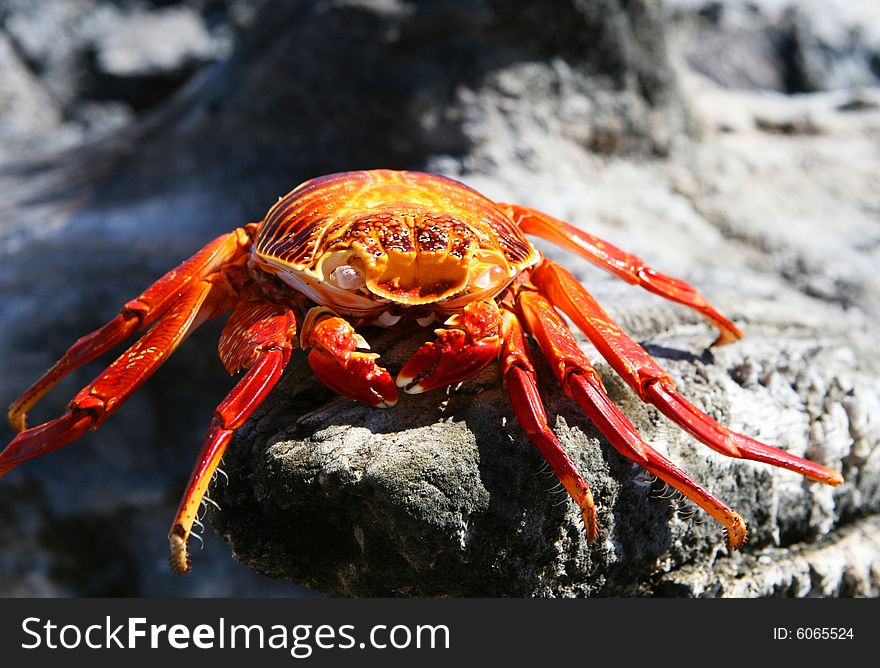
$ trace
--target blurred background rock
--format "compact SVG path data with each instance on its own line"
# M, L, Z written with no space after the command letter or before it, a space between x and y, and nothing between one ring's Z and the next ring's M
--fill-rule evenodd
M663 271L692 280L751 333L735 351L716 354L717 361L662 359L697 388L686 394L715 398L746 425L845 466L848 484L834 495L755 473L729 489L733 469L699 451L692 463L705 483L755 512L756 542L750 550L707 570L717 551L716 527L692 529L642 484L629 504L648 518L616 531L592 558L580 547L563 508L540 521L570 537L549 551L516 561L521 568L454 591L443 578L394 590L387 580L354 576L344 584L333 558L306 577L268 532L263 555L245 543L255 518L230 508L215 519L242 558L258 569L340 594L422 593L439 594L876 595L878 541L878 389L873 337L880 313L878 277L880 13L873 2L643 0L559 3L371 0L320 2L220 0L0 0L0 400L8 404L78 337L114 316L119 305L215 235L261 216L273 200L304 179L328 172L373 167L425 169L459 177L489 196L544 208L641 255ZM168 573L165 535L210 414L230 385L215 355L219 325L201 329L112 420L74 446L19 468L0 482L0 592L4 595L289 595L306 592L289 583L260 576L231 559L228 546L210 534L189 578ZM632 291L565 255L565 261L637 338L682 351L707 344L710 335L673 307ZM66 381L33 413L32 424L60 413L69 397L101 368L93 363ZM602 458L584 454L612 503L637 475L605 451L615 476L604 476ZM236 465L251 471L266 453L250 442ZM726 377L748 391L730 398L710 389ZM530 450L524 467L514 468L513 489L527 484ZM641 543L638 532L655 520L663 525ZM421 565L415 562L402 581L418 581ZM796 502L806 515L776 508ZM633 407L644 425L658 425ZM472 499L486 494L477 480ZM238 487L229 502L249 494Z

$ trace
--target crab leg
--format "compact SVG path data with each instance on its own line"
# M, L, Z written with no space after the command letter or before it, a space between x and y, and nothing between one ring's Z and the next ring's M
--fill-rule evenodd
M518 294L517 303L522 313L527 331L535 338L568 396L576 401L599 430L618 451L682 493L726 527L727 541L730 548L737 549L746 541L746 528L742 518L733 510L706 490L677 466L648 445L641 437L636 429L609 398L599 377L583 353L562 319L544 296L538 293L524 290Z
M90 429L95 429L153 374L191 331L222 309L228 297L225 290L216 288L216 282L205 279L192 286L172 305L164 316L140 339L100 374L95 380L80 391L68 405L68 410L63 416L19 433L0 455L0 476L4 475L17 465L68 444Z
M338 393L374 407L387 408L397 403L397 389L388 371L375 363L379 354L360 352L358 348L369 348L365 339L355 331L351 324L325 307L314 307L306 314L301 341L302 348L312 347L308 360L313 373L328 387Z
M517 205L499 204L524 232L543 238L580 255L603 269L632 284L637 284L649 291L668 299L685 305L697 311L719 329L719 335L712 345L718 346L730 343L742 337L742 332L729 320L716 311L702 295L688 283L656 271L648 266L641 258L630 254L576 227L536 210Z
M612 366L642 399L654 405L669 418L707 446L727 456L767 463L797 472L811 480L836 485L843 481L840 474L825 467L732 431L720 424L679 395L670 377L639 344L634 341L615 323L586 290L568 271L550 260L546 260L531 275L536 286L580 328Z
M167 310L193 281L206 276L221 266L234 260L250 242L249 228L239 228L212 241L197 253L163 276L138 297L126 303L118 316L100 328L81 338L40 378L11 405L8 412L8 420L15 431L22 431L26 425L26 414L47 392L72 371L102 355L129 337L132 333L145 329Z
M422 345L400 371L396 380L398 387L404 388L407 393L415 394L458 383L476 374L497 357L501 346L500 330L501 314L495 301L469 303L461 313L454 315L444 322L453 329L435 329L437 338Z
M501 363L504 381L519 423L550 466L569 494L581 510L588 542L592 543L598 537L598 527L595 506L591 490L574 465L548 424L545 410L538 391L535 373L520 323L512 312L504 310L502 314L503 343L501 353Z
M198 510L213 476L234 433L250 416L276 384L290 358L293 339L296 333L296 322L292 312L288 309L270 304L248 303L236 309L227 324L221 337L221 354L228 369L246 366L251 367L216 409L206 437L169 532L171 570L182 575L190 572L190 560L187 545Z

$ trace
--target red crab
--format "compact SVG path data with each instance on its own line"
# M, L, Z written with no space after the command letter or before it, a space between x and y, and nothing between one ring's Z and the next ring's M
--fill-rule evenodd
M572 226L527 207L493 202L459 182L426 173L380 170L333 174L305 182L277 202L262 220L220 236L123 306L119 316L79 341L10 407L8 418L19 433L0 455L0 477L23 462L63 446L102 424L167 358L188 334L209 318L230 312L218 346L221 360L230 374L247 371L216 410L169 534L172 570L182 574L191 570L187 544L199 506L235 429L242 425L277 383L296 345L311 350L307 360L317 377L336 392L378 408L396 404L399 388L413 394L458 383L497 359L517 418L580 509L589 542L598 536L596 512L591 492L547 423L525 334L534 338L563 388L617 450L687 496L726 527L728 546L739 549L747 537L743 518L647 444L613 402L557 310L567 314L636 393L700 441L724 455L772 464L834 486L843 481L839 473L725 428L680 396L668 374L607 315L585 288L563 266L543 257L525 237L534 234L575 252L626 281L696 310L721 331L714 345L730 343L743 335L689 284L654 271L640 259ZM72 399L64 416L25 430L25 413L64 376L145 328L145 334ZM365 325L391 326L408 317L425 326L436 321L444 323L392 379L356 328Z

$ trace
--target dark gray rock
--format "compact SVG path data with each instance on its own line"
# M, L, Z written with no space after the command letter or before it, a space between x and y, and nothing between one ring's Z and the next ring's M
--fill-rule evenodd
M695 442L638 401L605 364L598 367L612 396L652 443L739 511L749 523L750 541L743 553L727 554L721 527L686 502L673 498L651 476L617 454L557 386L548 369L540 368L546 406L558 436L595 491L601 529L597 543L586 546L578 513L517 424L494 366L454 392L404 396L396 407L382 411L327 397L302 363L241 432L224 465L231 482L212 491L224 511L210 515L215 529L232 543L236 558L262 573L291 580L336 596L420 595L425 596L720 595L877 595L880 581L870 566L878 551L875 516L870 541L859 542L859 519L880 510L877 383L853 368L853 351L821 332L784 322L746 321L751 336L715 353L701 352L708 333L691 318L670 306L666 317L650 318L639 330L651 352L670 370L684 393L720 421L845 472L847 482L837 489L806 483L797 475L722 457ZM853 572L820 582L782 586L795 576L768 555L798 555L797 572L811 562L811 549L823 563L847 535L835 558ZM392 333L367 337L391 370L398 369L427 333ZM623 301L623 319L643 316Z
M597 492L603 529L597 544L587 549L575 510L542 470L540 459L514 422L496 371L490 369L447 398L439 394L403 398L396 408L378 412L320 394L305 372L293 372L244 430L227 460L230 488L216 490L224 510L211 519L241 559L259 571L340 595L449 595L876 596L880 590L876 568L880 416L878 370L873 348L880 306L874 261L877 204L875 134L880 118L871 96L855 111L848 111L852 93L791 98L728 92L685 78L704 141L680 146L668 161L638 164L624 159L597 160L569 144L551 142L536 156L537 170L512 162L490 174L466 175L469 182L498 199L524 201L576 222L646 258L657 268L688 278L747 330L744 340L708 354L709 328L687 311L602 276L569 254L547 249L586 282L614 316L670 370L684 393L716 418L734 428L844 471L846 481L838 490L805 482L794 474L724 458L701 447L639 402L604 365L598 366L611 393L648 439L746 516L752 537L743 552L727 555L719 526L686 506L679 511L647 477L608 447L543 371L547 408L561 439ZM426 335L368 335L393 371ZM806 117L816 132L781 133L775 127L795 127ZM505 151L504 134L480 148L489 154Z
M45 132L53 130L59 123L58 112L49 96L33 73L22 63L9 39L0 32L0 136L6 140L6 150L16 150L27 144L28 139Z
M404 167L491 172L513 161L530 169L541 168L549 142L609 154L645 155L665 152L684 127L685 116L664 51L657 4L602 2L607 27L593 6L571 1L545 13L521 15L502 4L463 2L273 2L262 14L228 21L252 23L232 56L196 74L169 100L131 121L131 108L106 122L118 129L98 141L58 154L50 152L83 140L83 132L70 133L66 114L85 114L98 127L109 107L92 99L80 76L94 72L95 58L77 70L84 45L101 45L129 14L150 10L152 3L78 3L4 3L3 34L13 42L12 54L37 91L24 94L22 108L35 109L42 89L56 102L52 116L28 137L20 126L9 126L21 143L0 166L0 283L4 296L0 309L0 400L9 403L78 337L114 316L119 305L217 234L262 216L273 200L303 180L326 172L363 167ZM2 481L0 544L2 591L16 594L91 595L290 593L293 587L244 574L211 539L193 575L182 581L167 575L165 533L212 410L231 385L215 357L218 322L197 333L117 415L73 446L15 470ZM99 371L93 363L66 381L33 412L32 425L61 413L68 398ZM536 19L573 28L564 41L545 30L525 39ZM577 27L601 32L600 45L584 44ZM638 35L652 35L650 51L636 42ZM215 2L191 4L204 15ZM39 77L29 63L46 64ZM204 19L212 35L222 27ZM229 3L240 15L246 3ZM149 69L133 68L132 79Z
M144 0L72 0L58 3L51 0L0 0L0 88L3 92L0 113L0 160L35 152L51 152L105 136L134 121L135 113L168 99L199 67L229 55L237 34L253 17L244 0L198 0L155 3ZM3 82L15 76L16 86Z
M691 67L722 85L737 88L758 88L797 93L850 88L860 86L877 86L880 82L880 13L875 2L868 0L849 2L841 0L667 0L666 5L673 19L674 32L682 44L682 53Z
M57 88L28 67L29 55L54 46L19 35L5 52L0 85L23 93L11 103L9 132L23 140L0 168L0 350L0 399L8 403L76 338L113 316L120 304L215 235L262 216L268 205L298 182L321 173L362 167L427 168L461 178L490 196L545 208L647 258L660 270L689 279L748 330L747 340L708 355L709 328L679 308L606 278L559 250L546 251L574 269L622 324L663 361L695 403L735 427L842 469L848 481L836 491L706 452L640 405L603 365L599 367L614 397L650 439L748 517L754 540L745 552L727 558L714 522L695 525L651 489L651 481L612 451L541 371L553 424L601 499L601 541L587 549L569 501L553 492L536 453L515 424L493 369L446 398L436 393L408 399L385 413L356 406L321 389L303 371L293 371L238 437L226 463L230 487L211 491L224 510L212 520L242 560L263 573L338 594L435 594L876 595L878 423L875 338L880 303L876 269L878 107L871 92L796 98L730 94L686 77L687 106L669 64L656 2L563 3L551 11L534 4L374 1L276 3L256 17L232 57L198 73L169 100L100 142L35 161L26 133L46 134L46 147L72 144L62 114L24 118L41 105L42 91L72 91L73 108L110 124L104 103L89 107L62 74ZM194 574L182 581L167 573L165 534L211 411L231 385L214 356L219 322L201 329L115 417L75 445L17 469L0 484L0 590L11 595L212 595L300 593L290 583L262 579L232 561L216 539L194 557ZM101 368L93 363L60 386L35 412L34 422L60 414L68 398ZM394 369L425 336L368 333ZM686 140L693 117L703 140Z

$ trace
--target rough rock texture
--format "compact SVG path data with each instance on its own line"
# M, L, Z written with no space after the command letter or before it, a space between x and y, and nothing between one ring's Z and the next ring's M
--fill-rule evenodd
M556 431L593 487L600 506L601 538L588 549L573 505L559 492L511 414L495 368L487 371L449 395L405 396L393 410L374 411L323 393L304 372L293 372L243 431L225 465L232 482L214 492L225 510L212 516L213 525L233 544L237 558L268 575L288 578L334 595L486 595L876 596L880 591L877 512L880 507L880 385L872 347L879 306L876 273L877 147L880 113L850 110L853 93L794 98L724 92L704 80L686 78L704 141L682 144L670 160L639 162L590 156L573 147L553 146L564 165L531 171L515 164L468 181L498 198L542 206L646 257L656 266L692 280L747 331L745 340L710 352L711 329L686 310L608 278L567 254L549 250L586 282L609 311L657 357L696 404L729 426L844 471L846 482L837 489L806 483L794 474L725 458L699 445L638 401L605 364L596 364L614 398L651 442L745 515L752 535L746 550L728 556L719 526L688 505L665 499L665 491L608 446L542 369L545 397ZM427 333L367 335L391 370L396 370ZM489 142L480 149L488 154L506 150Z
M667 0L666 5L672 19L671 24L682 54L692 68L721 84L737 88L760 88L792 93L811 92L880 84L880 6L870 0Z
M4 162L0 169L0 286L0 399L7 404L79 336L112 317L119 305L213 236L261 216L275 198L306 178L331 171L375 166L437 169L505 193L506 173L516 180L512 198L527 199L530 172L542 173L546 183L583 183L578 171L597 154L665 154L687 127L687 117L665 51L659 4L651 2L560 3L553 13L539 13L534 3L353 1L347 2L275 2L252 18L237 15L246 2L231 2L225 25L205 18L218 3L187 3L188 26L198 15L222 57L225 36L249 26L231 55L192 77L170 97L172 85L147 113L131 96L103 101L78 78L110 70L142 90L144 67L169 66L162 80L179 86L175 63L191 63L189 58L162 60L151 50L140 52L143 67L122 68L108 54L110 33L126 25L147 31L151 21L130 19L130 13L170 11L150 2L26 3L4 2L0 48L14 68L0 67L0 84L22 96L3 100ZM165 534L211 411L231 385L215 357L217 322L202 329L101 429L68 448L12 471L0 484L0 592L17 595L194 595L291 593L291 586L257 578L232 562L216 540L196 556L195 574L182 581L167 573ZM32 424L60 413L69 397L98 373L94 363L64 382L32 415ZM72 124L84 108L97 109L94 135ZM78 66L78 54L106 54ZM85 28L109 16L113 20L91 33Z
M243 427L225 464L231 482L211 491L224 510L210 518L240 559L257 571L329 593L352 595L877 595L880 397L874 337L880 315L877 273L880 103L877 90L843 90L800 96L726 90L669 66L657 2L561 2L553 15L537 3L365 1L271 3L271 9L248 17L244 2L229 2L226 22L208 18L216 2L187 3L179 34L209 34L219 62L181 84L181 78L209 52L200 46L139 51L142 64L126 70L112 54L111 29L150 30L150 21L131 20L129 14L169 11L149 2L0 3L0 129L5 161L0 168L0 400L8 403L76 338L113 316L119 305L216 234L259 217L277 196L308 176L357 167L425 168L458 177L492 197L538 206L640 254L662 271L689 279L748 331L743 342L706 353L713 334L694 314L612 279L555 248L546 252L574 270L613 315L665 365L696 404L731 426L842 469L847 482L837 490L806 484L795 475L716 456L643 407L587 346L614 397L651 441L744 514L754 537L744 552L727 556L716 524L662 498L665 492L611 449L541 370L551 421L600 499L601 540L587 548L575 513L516 424L492 368L452 393L407 397L389 412L363 408L323 390L303 370L292 369L255 418ZM234 562L216 538L194 556L194 574L183 581L167 573L165 534L212 409L231 385L214 356L219 322L201 329L111 420L75 445L21 467L0 481L0 592L4 595L287 595L301 591L284 581L260 578ZM152 67L167 67L149 113L130 96L103 100L84 84L99 68L131 83ZM394 371L427 333L397 331L366 333ZM62 384L34 413L33 423L60 414L68 398L101 368L93 363ZM221 56L243 26L250 26L228 59ZM842 80L831 76L811 88L836 88ZM838 30L856 20L841 11Z
M0 159L24 158L107 136L133 120L137 112L162 102L202 66L229 55L237 33L250 23L254 10L246 0L125 0L117 3L110 0L0 0L0 155Z

